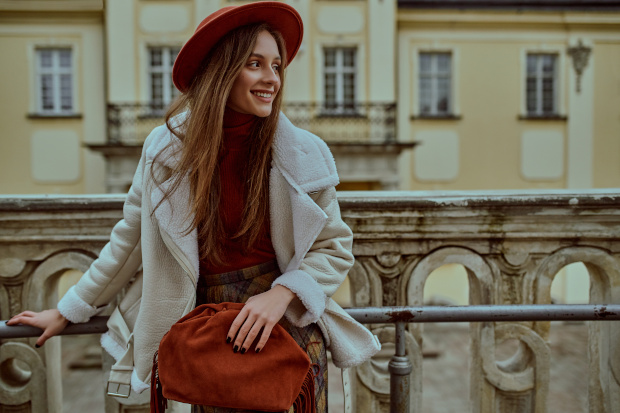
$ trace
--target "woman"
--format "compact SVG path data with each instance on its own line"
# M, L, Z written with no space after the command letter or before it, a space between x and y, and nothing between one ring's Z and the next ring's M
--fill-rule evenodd
M223 339L230 343L231 351L245 353L253 343L257 353L267 345L271 330L278 321L322 369L315 381L317 411L326 411L326 348L330 349L336 366L347 367L359 364L379 350L378 339L348 316L331 298L353 264L351 231L341 219L334 188L338 181L334 161L326 145L317 137L292 125L280 111L285 67L294 57L301 43L303 29L300 16L291 6L278 2L261 2L223 8L205 19L179 53L173 68L173 81L182 94L166 114L166 124L154 129L145 142L141 159L123 209L124 218L112 230L111 240L77 284L60 301L57 309L39 313L25 312L12 318L8 324L26 323L45 329L37 344L37 348L71 322L85 322L107 304L132 279L142 264L143 275L135 280L110 318L108 332L102 336L102 345L117 361L111 372L108 390L114 395L126 384L139 393L149 387L152 358L165 332L197 304L230 301L247 303ZM196 411L223 411L214 407L195 406Z

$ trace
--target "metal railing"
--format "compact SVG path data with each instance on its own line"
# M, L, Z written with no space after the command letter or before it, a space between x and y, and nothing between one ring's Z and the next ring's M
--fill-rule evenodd
M320 136L328 142L353 142L394 143L396 139L396 104L392 102L360 102L344 106L330 105L320 102L285 102L282 109L291 122L297 126ZM141 145L153 128L164 123L165 108L158 104L140 103L107 104L108 134L108 144L121 145Z
M356 321L364 323L395 323L395 353L389 363L390 379L390 413L409 413L410 387L410 377L413 367L406 353L405 330L407 323L447 322L509 322L532 321L605 321L620 320L620 305L488 305L454 306L384 307L351 308L346 310ZM109 317L96 316L86 323L68 325L60 335L93 334L100 334L107 331L106 323ZM0 339L36 337L43 333L40 329L28 326L7 326L3 320L0 324Z

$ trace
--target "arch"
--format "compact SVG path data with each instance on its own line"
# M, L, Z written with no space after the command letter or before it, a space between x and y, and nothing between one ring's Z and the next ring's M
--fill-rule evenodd
M55 306L57 302L57 287L56 282L64 271L73 269L86 272L94 260L91 254L85 251L77 251L73 250L60 252L50 256L46 260L39 264L28 281L27 295L24 296L25 300L23 307L34 311L38 311Z
M494 300L493 290L494 270L490 263L485 260L480 254L468 248L450 246L437 249L428 254L414 266L406 283L407 305L422 305L425 283L430 274L437 268L445 264L460 264L464 266L468 275L469 289L469 303L474 304L492 304ZM481 407L479 403L483 385L479 372L481 368L480 361L483 357L488 357L480 350L494 344L493 323L474 323L469 326L471 344L470 349L470 379L469 383L471 407L472 411L479 411ZM414 324L409 327L415 338L421 343L422 337L422 327L418 324ZM416 362L421 365L421 353L412 358L420 357ZM490 330L490 334L482 334L486 330ZM486 343L490 336L492 341Z
M558 272L567 265L577 262L581 262L586 266L590 279L590 303L594 304L615 303L620 300L620 262L605 249L588 246L578 246L561 248L546 258L531 276L537 283L537 288L535 292L535 303L545 304L550 303L551 285ZM603 405L608 406L612 405L614 400L620 399L620 384L617 379L620 375L620 349L617 344L620 334L620 327L617 322L589 322L589 375L588 393L590 402L597 400ZM548 336L549 322L536 322L534 328L542 336Z
M538 282L534 304L546 304L551 302L551 285L558 272L567 265L581 261L587 268L591 281L590 303L616 302L618 293L612 294L612 284L620 285L620 262L604 249L586 246L567 247L557 250L542 261L536 271L528 276Z
M425 256L413 269L410 276L406 281L407 301L408 305L423 305L423 300L424 286L427 278L434 270L445 264L460 264L464 266L468 274L470 293L470 304L492 304L493 300L493 287L494 273L488 262L479 254L469 249L461 247L443 247L432 252Z

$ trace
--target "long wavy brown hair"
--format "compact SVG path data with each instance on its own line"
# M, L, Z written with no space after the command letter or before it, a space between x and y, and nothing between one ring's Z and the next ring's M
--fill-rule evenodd
M218 265L224 264L222 241L228 237L239 240L244 251L248 251L269 224L268 180L271 163L271 150L281 105L284 82L284 69L287 63L285 43L280 33L263 23L240 27L230 32L215 45L202 64L188 91L177 98L171 105L166 114L166 125L182 143L177 154L180 160L174 168L157 177L153 176L155 182L159 183L166 179L172 179L172 184L162 200L155 209L175 192L183 180L188 179L191 188L188 226L185 230L187 234L194 229L198 229L200 259L207 259L212 263ZM225 108L233 83L242 70L254 49L258 36L263 31L267 31L275 38L282 60L280 74L281 89L275 96L270 115L256 120L251 131L249 159L242 172L245 184L245 202L241 224L236 234L226 234L219 208L221 195L219 161L223 148L223 120ZM177 116L184 111L188 111L188 116Z

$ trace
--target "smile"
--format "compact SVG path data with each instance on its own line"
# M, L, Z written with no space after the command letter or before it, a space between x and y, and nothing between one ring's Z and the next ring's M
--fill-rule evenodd
M269 98L272 97L272 93L253 92L252 92L250 92L257 96L265 98Z

